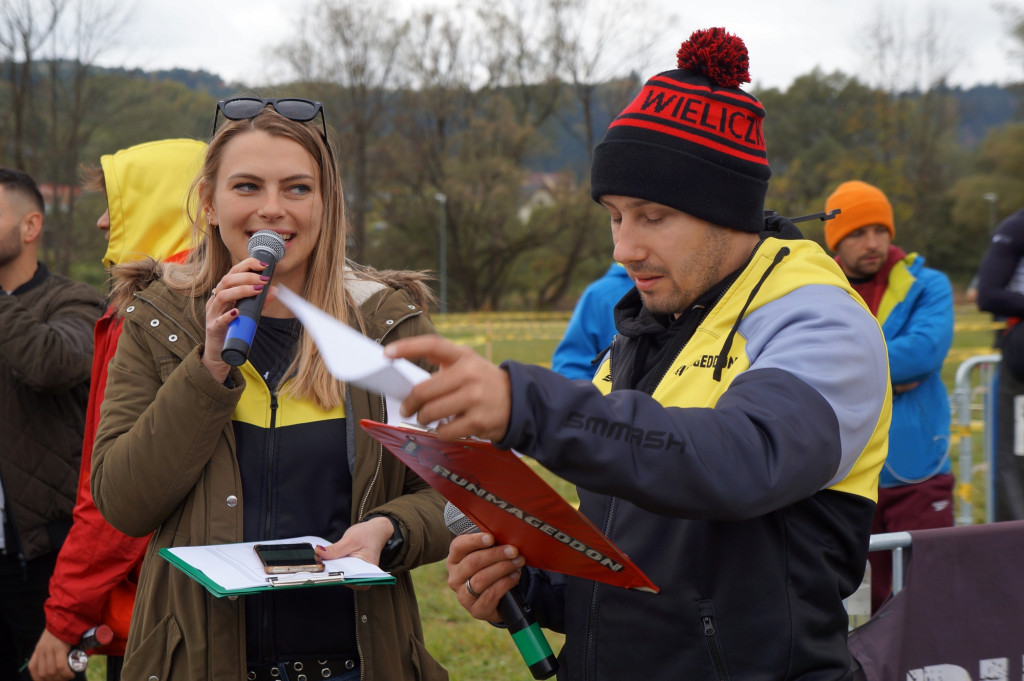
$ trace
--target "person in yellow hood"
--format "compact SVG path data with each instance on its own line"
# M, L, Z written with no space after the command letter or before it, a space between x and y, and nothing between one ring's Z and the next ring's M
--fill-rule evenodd
M130 537L109 526L96 507L90 491L90 473L93 443L109 366L122 328L113 304L95 326L95 346L78 489L71 531L61 550L50 583L50 595L45 605L46 627L28 664L33 681L51 681L74 678L67 656L85 632L96 625L108 625L115 636L111 642L96 651L107 655L107 681L119 679L140 566L150 537ZM101 166L83 169L84 189L104 192L108 208L97 221L97 227L106 233L108 244L102 262L108 267L148 258L179 262L188 254L191 237L191 224L186 207L187 193L202 164L206 144L191 139L167 139L140 144L101 157Z
M186 206L187 192L199 168L206 145L202 141L187 139L166 139L138 145L101 157L101 169L86 172L86 188L105 192L107 199L107 210L98 220L97 227L107 233L108 248L103 257L103 264L108 267L146 258L176 262L183 260L191 241L191 223Z

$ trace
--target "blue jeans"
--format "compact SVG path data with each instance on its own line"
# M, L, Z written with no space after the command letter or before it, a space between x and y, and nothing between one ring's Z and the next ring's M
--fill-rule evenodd
M327 681L360 681L360 669L357 668L340 675L332 677Z

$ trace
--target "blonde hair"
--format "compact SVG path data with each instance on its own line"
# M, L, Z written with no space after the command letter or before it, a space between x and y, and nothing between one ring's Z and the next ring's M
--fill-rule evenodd
M296 122L282 116L268 106L251 119L228 121L216 132L207 149L203 167L189 191L189 204L193 214L193 248L186 262L179 266L165 266L162 275L170 288L193 298L205 298L232 266L231 254L218 234L206 221L204 208L211 205L225 146L238 135L259 131L294 141L310 154L318 171L323 207L318 244L311 252L307 263L306 278L300 295L344 323L353 318L361 330L363 326L359 310L346 288L344 270L337 265L346 262L346 222L343 190L335 157L315 122ZM304 329L300 334L298 352L283 376L290 381L282 388L285 393L311 400L325 410L342 404L344 386L330 374L310 335Z
M82 163L79 168L80 185L84 191L94 193L106 193L105 174L102 167Z

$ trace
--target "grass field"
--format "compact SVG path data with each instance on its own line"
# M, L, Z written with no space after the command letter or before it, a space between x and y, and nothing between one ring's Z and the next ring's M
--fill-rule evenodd
M419 568L414 574L428 649L450 672L452 681L529 681L531 677L507 633L470 618L447 587L443 562ZM492 314L454 314L434 318L441 334L472 347L495 362L512 359L550 366L551 355L566 325L568 313L496 313ZM957 326L953 347L944 367L943 376L950 394L954 391L957 368L970 357L990 353L994 327L989 316L978 312L970 305L958 303L956 312ZM984 520L984 482L986 469L982 459L979 405L982 393L973 375L972 408L973 482L969 484L959 481L958 494L972 502L975 522ZM571 486L538 468L538 472L565 497L575 502L576 498ZM103 659L99 656L90 665L88 681L105 680ZM954 474L959 472L959 432L955 434L951 447ZM559 635L546 631L551 647L557 652L563 642Z

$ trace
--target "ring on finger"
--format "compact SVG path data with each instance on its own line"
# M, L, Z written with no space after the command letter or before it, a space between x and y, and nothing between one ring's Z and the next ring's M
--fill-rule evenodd
M471 585L470 578L467 578L465 584L468 593L474 597L478 598L482 595L473 589Z
M218 290L215 286L212 291L211 297L216 297L218 293Z

